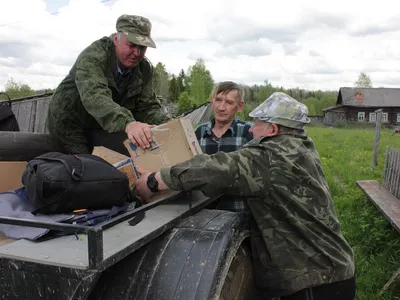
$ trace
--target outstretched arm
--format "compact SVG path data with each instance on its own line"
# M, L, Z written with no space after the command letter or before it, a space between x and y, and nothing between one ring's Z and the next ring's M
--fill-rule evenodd
M227 194L245 196L255 196L262 192L265 178L258 176L257 163L260 160L262 149L257 147L247 148L228 153L220 152L212 155L200 154L187 161L168 168L164 168L156 173L156 178L159 183L159 190L179 190L183 191L200 190L204 193L210 195ZM147 178L150 172L137 168L142 174L136 185L136 190L139 195L146 200L150 198L152 194L147 187Z

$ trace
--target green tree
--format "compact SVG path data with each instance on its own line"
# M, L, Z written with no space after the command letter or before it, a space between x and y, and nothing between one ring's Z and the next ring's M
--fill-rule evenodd
M362 72L361 72L357 80L354 84L355 87L362 88L372 88L372 83L370 78L366 73Z
M178 102L178 114L181 114L190 110L193 108L193 103L190 97L188 92L185 91L180 94Z
M198 59L194 65L190 67L187 73L186 80L186 85L189 90L189 95L193 100L195 106L198 106L208 101L209 95L210 95L214 85L214 82L210 72L206 67L204 62L202 59Z
M182 91L178 80L174 74L173 74L171 78L169 86L169 90L170 98L171 102L177 102Z
M31 96L36 94L34 90L28 85L20 82L16 82L13 78L10 78L5 85L5 87L4 92L8 94L8 96L12 99L24 97ZM1 97L5 99L5 95L1 95Z
M156 94L161 96L164 98L168 99L170 98L169 89L169 84L170 86L169 79L169 75L164 64L159 62L154 69L153 76L153 83L154 89Z
M177 78L177 80L179 87L180 91L182 92L186 90L185 87L185 81L186 75L183 69L182 68Z

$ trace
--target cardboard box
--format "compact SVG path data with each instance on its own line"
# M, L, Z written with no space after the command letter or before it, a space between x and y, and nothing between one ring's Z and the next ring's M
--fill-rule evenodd
M93 148L92 154L97 156L105 160L111 164L115 167L120 171L127 175L129 182L130 186L134 185L138 177L136 170L134 166L131 158L122 154L102 146L98 146Z
M144 149L134 146L129 140L125 140L124 143L130 154L134 164L150 171L154 172L160 170L161 168L171 166L190 159L196 155L203 153L197 139L192 125L189 120L181 118L183 119L176 119L152 128L153 141L150 149Z
M0 192L4 192L19 188L23 186L22 181L22 175L26 168L27 162L25 161L4 161L0 163Z

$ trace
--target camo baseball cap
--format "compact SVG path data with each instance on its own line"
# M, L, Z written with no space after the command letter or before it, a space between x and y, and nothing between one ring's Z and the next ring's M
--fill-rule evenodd
M127 15L125 14L120 16L117 20L116 25L116 30L119 32L123 32L126 36L129 41L135 44L149 47L156 48L156 44L151 37L151 32L152 26L151 22L146 18L141 16L131 15Z
M281 92L275 92L249 114L250 117L261 120L291 128L301 129L311 121L308 117L308 107L286 94Z

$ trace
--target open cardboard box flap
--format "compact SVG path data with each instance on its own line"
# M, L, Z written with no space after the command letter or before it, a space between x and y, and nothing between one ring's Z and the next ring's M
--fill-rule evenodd
M25 161L2 161L0 164L0 192L4 192L18 188L22 187L22 175L26 168L27 162Z

